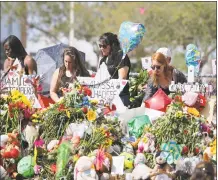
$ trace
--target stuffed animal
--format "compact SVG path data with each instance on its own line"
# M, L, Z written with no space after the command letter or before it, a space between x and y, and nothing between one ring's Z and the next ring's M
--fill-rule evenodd
M171 173L173 170L171 166L167 164L166 159L165 159L160 156L160 152L157 152L155 155L155 163L156 163L154 168L151 174L152 180L156 180L158 177L159 175L159 178L161 174L166 174L167 176L171 176Z
M20 144L17 138L17 134L13 133L8 133L7 136L8 136L6 144L5 144L3 149L1 151L0 150L1 154L2 157L7 159L8 158L18 158L20 154Z
M31 125L27 125L23 131L24 137L25 139L28 143L28 150L31 150L33 147L33 145L35 141L38 137L39 135L38 131L35 126Z
M130 172L133 168L134 157L134 153L132 145L129 143L128 144L124 146L123 151L120 155L120 156L124 156L125 157L124 164L124 169L126 170L130 170Z
M83 156L79 158L75 165L74 170L74 180L98 180L98 176L97 175L94 167L94 163L92 158L85 156Z
M138 153L136 156L135 160L134 161L134 168L132 172L132 176L134 180L145 179L149 178L149 174L152 172L152 168L151 170L148 166L145 165L146 161L146 159L143 153Z
M153 153L155 150L155 139L154 135L153 135L150 133L146 133L140 140L138 144L138 151L137 151L138 153L149 152Z

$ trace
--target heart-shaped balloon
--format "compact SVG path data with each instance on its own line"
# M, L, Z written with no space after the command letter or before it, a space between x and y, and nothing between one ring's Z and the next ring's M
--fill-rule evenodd
M152 97L145 101L145 107L148 108L154 109L159 111L166 112L166 109L167 107L171 102L172 101L165 93L160 87L158 90Z
M189 44L186 48L185 58L187 66L193 65L195 67L199 65L200 63L201 56L200 52L196 46L197 45L191 44Z
M139 45L142 40L143 37L146 31L144 25L143 25L139 23L135 23L127 21L126 21L122 23L120 27L119 32L118 38L123 52L123 58L125 57L127 53L131 51Z

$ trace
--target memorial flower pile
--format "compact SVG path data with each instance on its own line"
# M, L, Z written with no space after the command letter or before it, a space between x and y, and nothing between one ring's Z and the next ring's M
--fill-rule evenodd
M7 107L5 112L2 116L3 123L1 128L3 133L11 132L15 129L19 127L23 128L23 124L27 123L30 119L35 110L32 107L32 103L24 94L19 91L15 89L13 90L12 90L6 98L5 100L7 103Z

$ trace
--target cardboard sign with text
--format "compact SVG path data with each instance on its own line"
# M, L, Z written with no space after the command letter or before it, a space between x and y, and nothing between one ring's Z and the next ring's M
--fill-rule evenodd
M128 80L113 79L107 80L104 82L100 82L97 80L93 78L87 77L77 77L78 81L83 85L87 85L92 91L92 95L91 98L100 99L98 100L102 99L106 101L109 100L111 100L112 101L116 95L119 95L121 91L122 91L126 84L127 84Z
M12 71L10 72L9 72L7 76L2 80L1 85L1 89L3 93L7 93L11 91L12 89L16 89L18 90L26 96L29 100L33 102L33 107L36 108L41 108L41 107L37 98L36 97L35 93L34 88L30 82L32 80L30 80L34 75L23 75L21 76L17 73Z

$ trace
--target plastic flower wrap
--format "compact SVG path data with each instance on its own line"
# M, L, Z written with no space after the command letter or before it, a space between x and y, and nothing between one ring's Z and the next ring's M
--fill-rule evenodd
M123 58L125 58L126 54L136 48L140 43L141 42L144 35L146 31L144 25L143 25L139 23L135 23L127 21L126 21L122 23L120 27L119 32L118 38L120 42L121 47L123 52Z

